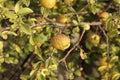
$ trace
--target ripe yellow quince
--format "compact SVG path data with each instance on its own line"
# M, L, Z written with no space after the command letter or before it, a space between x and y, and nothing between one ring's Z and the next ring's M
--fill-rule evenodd
M51 40L51 43L53 47L60 50L64 50L68 48L70 45L70 38L64 34L59 34L55 35Z
M45 8L49 9L53 8L56 4L56 0L40 0L40 4Z

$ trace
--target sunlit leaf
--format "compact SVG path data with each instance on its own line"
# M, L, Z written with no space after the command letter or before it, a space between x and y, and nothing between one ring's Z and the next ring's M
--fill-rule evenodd
M112 80L116 80L120 79L120 73L116 73L112 76Z
M115 62L119 61L119 57L117 56L113 56L110 60L111 63L115 63Z
M17 24L13 24L12 26L11 24L11 30L15 31L17 29L18 25Z
M76 20L72 20L72 21L74 25L78 25L78 22Z
M0 66L2 62L3 64L4 60L4 57L2 56L0 56Z
M108 17L108 19L106 21L105 26L106 24L105 28L107 31L107 33L110 38L117 37L118 35L118 25L120 25L120 15L118 14L113 14L112 16Z
M3 39L7 39L8 37L8 35L12 35L16 36L18 35L14 32L10 31L3 31L2 34Z
M83 58L83 60L87 58L87 53L85 53L83 49L80 49L80 56L82 60Z
M42 54L40 50L36 45L35 47L35 54L37 54L39 58L39 60L45 61L44 60L42 56Z
M17 52L20 53L21 52L21 48L16 44L12 44L12 45Z
M57 65L55 64L54 65L50 65L48 68L50 69L48 70L57 70Z
M20 2L19 0L15 5L15 12L17 13L19 11L21 3Z
M97 69L101 72L103 72L107 70L107 66L101 66Z
M9 11L6 11L5 14L6 17L12 19L16 19L17 17L18 16L14 13Z
M0 41L0 56L3 51L3 41Z
M41 75L45 77L46 76L50 74L49 70L46 68L41 70Z
M34 75L37 70L35 69L33 69L30 73L30 77L34 76Z
M95 4L96 0L89 0L90 4Z
M78 26L72 29L73 34L74 33L76 33L80 32L80 28Z
M35 45L35 43L32 36L30 36L29 42L31 45Z
M6 63L11 64L17 64L19 62L16 58L12 57L6 57L5 60Z
M81 76L81 71L79 69L74 72L76 76Z
M34 11L29 8L22 8L18 10L17 14L20 15L24 15L28 14L33 13L33 12Z

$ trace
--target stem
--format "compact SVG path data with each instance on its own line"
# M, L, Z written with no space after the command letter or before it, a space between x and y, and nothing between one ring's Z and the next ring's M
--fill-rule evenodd
M107 50L107 66L108 72L110 75L110 67L109 69L110 61L110 47L109 38L104 29L100 26L99 27L103 33L106 38L107 48L106 52ZM110 77L111 76L108 76L108 80L111 80Z

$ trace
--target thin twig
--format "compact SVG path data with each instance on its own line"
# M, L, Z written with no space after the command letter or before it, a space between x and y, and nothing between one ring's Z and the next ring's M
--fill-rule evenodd
M99 25L99 27L103 33L106 38L107 48L106 52L107 50L107 65L108 73L110 73L110 67L109 69L110 61L110 49L109 38L104 29ZM110 80L110 76L108 76L108 80Z
M67 71L69 71L66 61L65 60L63 61L65 65Z
M54 25L54 27L60 27L58 28L66 27L79 26L84 24L88 24L92 26L93 25L101 25L103 23L101 22L81 22L77 25L73 23L69 23L63 24L55 22L39 22L39 23L33 26L30 26L30 28L33 28L44 25ZM1 28L4 30L9 30L10 28L10 26L9 26L5 28ZM19 29L19 28L18 27L18 29Z
M55 22L41 22L35 25L36 26L31 26L31 28L43 25L54 25L56 27L63 27L67 26L65 27L77 26L85 24L94 25L101 25L103 23L101 22L81 22L77 25L73 23L69 23L63 24Z
M82 39L84 35L85 31L84 29L82 33L83 34L81 34L79 39L77 43L71 48L63 58L58 61L61 62L66 60L66 59L69 55L75 48L77 46L78 46Z

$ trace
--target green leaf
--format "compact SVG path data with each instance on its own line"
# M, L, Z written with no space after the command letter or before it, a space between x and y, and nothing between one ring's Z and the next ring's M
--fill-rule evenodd
M8 11L6 11L5 14L6 17L12 19L16 19L17 15L15 13Z
M96 0L89 0L90 4L95 4Z
M86 48L90 50L91 50L93 46L87 41L85 43Z
M29 76L24 74L21 74L20 77L21 80L29 80Z
M57 70L57 64L52 64L54 65L50 65L48 66L49 70Z
M11 64L9 63L13 64L17 64L19 62L18 59L17 59L13 57L6 57L5 60L6 63Z
M6 70L6 68L5 67L1 65L0 68L0 72L5 72Z
M30 74L31 79L35 74L37 71L37 69L33 69L30 73Z
M42 33L37 35L36 35L34 39L35 42L36 40L36 44L38 42L43 43L48 40L47 36Z
M2 34L3 39L7 39L8 37L8 35L12 35L16 36L18 35L14 32L10 31L3 31Z
M72 29L72 33L79 33L80 31L80 29L77 25L76 27Z
M120 15L118 14L113 14L112 16L108 17L108 18L105 24L106 25L105 28L107 31L108 36L111 38L117 37L118 35L118 28L120 24Z
M27 24L21 24L20 29L21 31L29 35L31 34L31 29L29 25Z
M40 60L44 61L42 54L40 50L36 45L35 48L35 52L33 53L37 54L37 55L39 59Z
M15 12L17 13L19 11L21 3L19 0L15 5Z
M22 8L18 10L20 11L17 12L18 15L25 15L29 14L33 12L34 11L29 8Z
M39 60L38 62L37 62L32 65L33 69L36 69L40 67L41 63Z
M41 73L41 75L45 77L50 74L50 70L49 72L48 68L43 68L40 73Z
M92 13L95 14L100 10L97 6L93 5L89 5L89 8Z
M22 0L23 3L28 7L30 4L30 0Z
M51 10L48 10L43 7L41 7L40 11L41 9L41 14L45 17L47 17L49 15L50 11Z
M4 61L4 57L2 56L0 56L0 66Z
M111 63L115 63L115 62L119 61L119 57L117 56L113 56L110 60Z
M57 78L53 77L49 77L49 80L59 80Z
M18 25L19 24L15 23L11 25L10 29L13 31L17 30L18 29ZM12 19L12 21L13 21L13 20Z
M81 71L79 69L75 71L74 74L77 76L81 76Z
M20 45L19 47L18 45L13 43L12 45L13 47L16 51L16 52L20 53L21 51Z
M31 45L35 45L35 43L32 36L30 36L29 42Z

